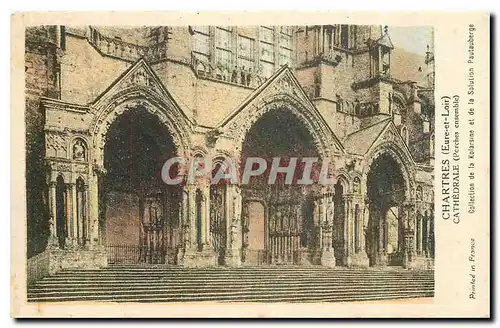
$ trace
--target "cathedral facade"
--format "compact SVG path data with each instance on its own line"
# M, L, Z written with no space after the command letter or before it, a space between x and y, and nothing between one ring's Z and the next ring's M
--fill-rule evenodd
M411 57L392 42L388 27L334 24L311 26L204 26L123 28L87 26L48 26L27 28L25 46L27 159L28 261L47 261L50 273L66 268L98 268L113 264L144 263L201 267L212 266L312 265L357 267L380 266L400 266L406 268L433 268L434 251L434 58L432 44L424 55ZM329 184L287 182L281 175L273 185L258 176L245 183L212 182L204 177L190 183L166 184L161 174L165 163L172 158L212 158L212 175L229 157L236 165L240 177L249 158L258 158L268 162L280 157L282 166L290 165L292 158L314 158L328 166ZM176 167L173 174L184 178L187 168ZM299 172L307 172L306 166L297 165Z

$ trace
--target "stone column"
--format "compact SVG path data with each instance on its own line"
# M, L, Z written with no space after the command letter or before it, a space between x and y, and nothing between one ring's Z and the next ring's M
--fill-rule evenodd
M355 254L356 253L355 236L356 231L354 227L355 224L354 219L354 214L355 208L352 196L348 201L349 205L349 218L350 226L349 224L350 230L350 247L349 252L351 256Z
M197 195L197 187L194 185L189 185L185 187L183 202L185 205L182 207L185 209L183 219L184 223L184 233L185 249L178 263L188 267L207 267L216 265L216 260L217 258L214 251L209 247L199 250L197 242L197 231L198 227L196 226L197 216L197 205L196 201ZM202 244L205 236L204 229L204 220L208 215L208 213L204 214L206 207L203 197L201 207L201 240ZM204 191L203 187L201 187L202 195ZM187 225L186 222L190 222Z
M426 245L424 252L425 256L429 258L431 257L431 253L430 248L431 240L430 235L431 237L430 226L430 218L429 216L425 216L426 235L424 237L426 241L425 245Z
M411 202L406 203L407 211L407 216L409 221L410 227L410 229L413 229L413 233L416 229L415 206L415 204ZM416 253L417 246L417 242L416 238L413 238L413 242L412 242L410 250L411 252L412 258L415 257Z
M323 241L322 224L322 220L319 214L321 204L320 206L320 203L321 199L318 199L314 201L313 217L314 216L313 220L317 221L318 222L319 230L318 242L321 249L321 245L323 245Z
M90 222L89 231L89 235L90 243L91 247L99 247L104 248L104 237L99 238L100 234L99 229L100 229L99 216L100 215L99 210L99 179L103 178L105 173L104 168L97 166L95 166L89 180L88 195L87 201L88 201L89 220ZM105 231L104 232L105 226L103 226L102 229L101 234L104 235Z
M319 219L320 229L320 243L321 251L320 260L322 266L331 267L335 267L336 263L333 245L332 244L332 240L334 216L334 203L330 196L324 195L322 199L319 207L321 208Z
M209 250L212 246L210 235L210 200L211 202L210 195L210 184L206 184L203 188L204 203L203 206L203 221L202 219L203 224L202 235L203 233L202 241L204 245L204 248L209 248Z
M86 230L84 233L84 244L85 244L87 248L91 247L91 238L90 234L91 230L91 222L89 214L89 186L90 185L86 184L84 186L84 190L82 203L83 209L83 219L85 220L86 224L85 223Z
M362 251L366 251L366 236L370 227L370 207L369 203L365 203L364 207L363 208L363 219L362 230L361 247Z
M183 260L185 251L189 246L190 241L189 240L189 220L187 208L188 196L187 190L184 186L181 191L181 196L179 214L180 239L180 245L177 257L177 264L181 264Z
M410 202L405 202L403 205L403 210L405 217L404 216L405 222L404 242L403 263L403 267L408 268L412 267L412 262L414 261L416 244L415 235L415 223L412 210L413 204Z
M100 214L99 207L99 203L102 199L99 199L99 183L101 178L102 180L107 172L104 167L99 165L94 165L91 169L89 166L89 171L88 184L85 184L84 189L84 218L88 221L87 229L87 233L86 237L88 241L86 248L92 255L91 260L93 261L92 266L97 267L105 267L108 265L107 260L106 247L104 243L101 243L99 230L100 228L99 218ZM101 232L105 237L105 223L103 220L103 231Z
M77 208L77 203L76 184L72 183L70 191L71 195L71 211L72 215L73 237L73 245L76 246L81 245L82 237L82 222L79 220L82 219L78 217Z
M50 214L49 230L50 234L48 244L48 248L59 248L57 233L57 215L56 192L56 182L51 180L49 187Z
M345 206L344 215L344 219L345 235L344 233L345 253L344 264L349 267L352 266L352 257L353 253L352 249L353 241L352 216L352 197L349 195L344 195L344 208Z
M226 218L226 223L228 228L225 257L224 261L227 266L234 267L241 266L241 256L240 249L242 245L241 236L241 223L242 201L241 190L239 186L229 184L226 188L226 195L227 195L225 204L226 210L225 212L229 214Z
M208 202L209 204L209 194L207 198L207 196L205 192L205 185L204 185L200 187L200 189L202 197L200 207L200 228L199 226L200 232L200 244L201 242L200 248L201 250L205 249L206 243L206 234L205 232L207 216L209 216L209 211L207 211L207 207L206 206Z
M362 234L363 226L363 207L359 204L359 200L358 199L355 203L354 208L354 214L353 214L355 219L354 222L356 226L355 227L356 234L355 238L356 242L355 247L355 253L357 254L361 252L362 248L362 243L361 243L363 232ZM356 214L356 205L358 210Z
M417 239L417 243L416 243L418 255L422 255L423 253L422 245L423 245L422 239L423 237L423 215L421 214L416 218L417 222L417 227L416 231L417 233L416 237Z
M187 188L187 216L189 224L189 233L190 239L189 248L197 251L197 240L196 235L197 231L196 220L196 190L194 186L190 185Z
M385 234L386 224L385 226L386 218L386 214L380 207L377 211L377 232L378 236L377 241L377 266L383 266L387 265L386 246Z
M364 205L359 203L363 202L360 198L356 199L356 204L358 204L358 218L356 223L354 220L354 224L357 224L357 237L358 243L355 247L353 261L352 265L358 267L369 267L369 260L366 252L365 245L365 231L364 233L365 226L364 221L365 223L365 214ZM354 205L353 215L355 215L355 207Z
M71 248L75 246L76 230L76 226L73 220L73 202L72 197L74 186L74 184L70 183L66 183L65 198L65 214L66 236L66 247Z
M348 232L348 206L345 195L344 194L342 198L343 208L343 251L343 265L347 265L348 247L349 243Z

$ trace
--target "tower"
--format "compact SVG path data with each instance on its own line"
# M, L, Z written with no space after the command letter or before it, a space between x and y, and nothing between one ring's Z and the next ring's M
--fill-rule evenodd
M61 49L60 27L56 26L26 27L25 58L25 93L26 151L26 169L27 199L28 255L37 253L44 249L47 242L48 232L48 218L49 214L45 205L44 196L46 189L46 167L44 159L45 155L44 130L45 117L40 104L41 97L48 97L59 98L59 72L59 57Z

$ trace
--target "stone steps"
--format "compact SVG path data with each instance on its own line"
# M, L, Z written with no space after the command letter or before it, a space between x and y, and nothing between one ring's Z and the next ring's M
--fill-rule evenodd
M339 302L426 297L434 297L434 271L410 271L399 269L382 270L374 269L332 269L317 267L300 267L216 268L191 269L179 267L153 266L113 266L102 270L64 270L53 276L45 278L28 288L28 300L37 302L79 301L150 302L188 302L205 301L238 302Z

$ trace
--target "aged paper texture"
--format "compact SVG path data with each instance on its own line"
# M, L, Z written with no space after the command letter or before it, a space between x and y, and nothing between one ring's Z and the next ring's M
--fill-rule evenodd
M194 14L172 13L20 13L12 16L12 316L19 317L484 317L490 316L489 141L489 15L477 13L372 13Z

